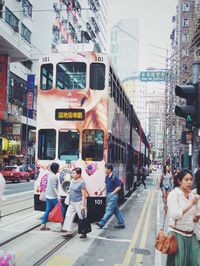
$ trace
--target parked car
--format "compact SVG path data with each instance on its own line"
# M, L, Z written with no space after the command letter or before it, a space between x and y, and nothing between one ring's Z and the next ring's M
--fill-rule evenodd
M19 182L23 180L27 180L25 181L30 182L30 179L31 175L24 167L20 166L5 166L3 170L2 172L1 170L2 175L3 175L5 180L8 181L15 181Z

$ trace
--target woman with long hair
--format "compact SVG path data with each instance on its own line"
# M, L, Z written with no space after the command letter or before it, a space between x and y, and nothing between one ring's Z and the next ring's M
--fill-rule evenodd
M169 220L169 234L175 235L177 240L178 245L178 249L176 253L167 256L167 266L196 266L198 265L196 261L198 254L195 254L195 248L194 243L195 238L194 231L194 224L193 220L195 215L197 203L200 197L198 195L191 192L193 181L192 173L188 170L182 170L176 176L174 181L175 189L170 192L167 200Z
M83 219L83 214L86 210L86 185L81 176L82 172L81 168L76 168L72 170L72 179L70 183L69 191L70 195L70 203L67 210L62 230L67 232L66 233L63 237L70 237L73 235L73 231L72 226L75 216L77 213L79 219ZM87 236L86 234L82 234L81 236L80 234L80 238L86 238Z
M200 264L200 201L199 199L196 209L196 213L194 218L195 226L195 230L194 230L196 238L196 253L199 254L198 259L197 265L199 266ZM194 189L194 193L198 193L196 194L200 195L200 170L199 168L195 174L195 177L196 189Z
M172 172L171 174L170 167L167 165L166 164L163 168L163 172L160 179L160 186L162 193L163 201L164 205L164 209L168 208L167 207L167 198L169 193L172 189L173 185L172 176Z

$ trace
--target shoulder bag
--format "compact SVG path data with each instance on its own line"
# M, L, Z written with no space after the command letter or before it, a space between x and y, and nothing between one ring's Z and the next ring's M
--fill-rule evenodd
M177 240L175 235L169 235L165 232L164 228L167 214L167 210L166 209L164 216L164 220L162 228L160 229L156 238L155 248L162 253L167 254L175 254L177 251L178 247Z

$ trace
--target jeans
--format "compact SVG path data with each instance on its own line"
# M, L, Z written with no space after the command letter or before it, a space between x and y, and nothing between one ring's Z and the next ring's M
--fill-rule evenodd
M114 212L114 214L117 220L119 225L124 225L124 220L122 215L120 211L117 203L118 199L118 194L112 195L110 192L107 196L107 200L108 200L106 209L105 213L103 217L99 222L100 225L105 225Z
M48 216L49 214L58 202L58 199L57 198L51 199L46 198L46 209L44 214L42 218L42 224L46 224L46 223L48 220ZM64 213L64 209L62 205L62 213Z

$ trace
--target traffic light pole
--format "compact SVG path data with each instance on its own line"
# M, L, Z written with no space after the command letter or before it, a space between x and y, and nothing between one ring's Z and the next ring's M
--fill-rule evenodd
M191 170L194 171L194 169L199 168L198 161L198 155L199 153L197 139L198 141L198 127L193 130L193 137L191 151L192 149L191 164ZM199 61L197 62L193 62L192 70L193 76L193 83L198 83L200 81L199 77L200 73L200 63ZM198 92L199 94L199 91Z

